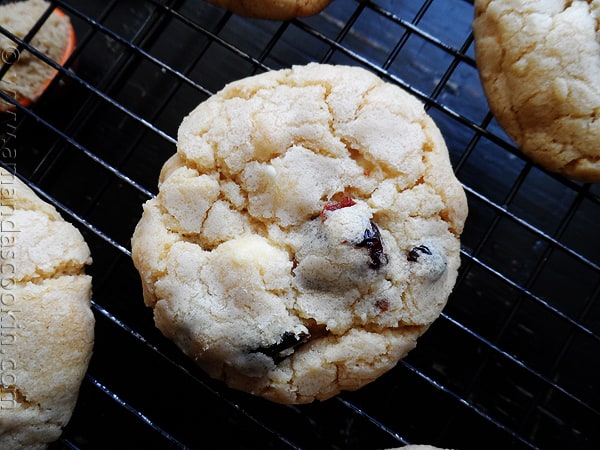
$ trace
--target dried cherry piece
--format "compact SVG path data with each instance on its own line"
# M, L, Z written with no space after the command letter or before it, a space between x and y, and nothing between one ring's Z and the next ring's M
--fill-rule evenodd
M432 255L431 251L428 247L424 245L420 245L415 247L410 250L407 256L407 260L411 262L415 262L420 258L421 254Z
M359 248L365 248L369 251L370 260L369 267L373 269L377 269L388 263L388 258L384 251L381 235L379 229L373 221L370 221L371 228L365 230L363 240L355 246Z
M419 245L412 248L407 254L407 261L414 263L411 267L414 274L431 282L438 280L445 272L447 268L447 262L445 254L436 247L434 246L432 250L425 245Z
M281 336L281 341L268 347L261 347L251 352L252 353L262 353L272 358L275 364L277 364L289 356L294 352L285 352L288 350L293 350L309 341L311 337L310 333L301 332L296 334L292 332L286 332Z
M379 299L375 301L375 305L380 311L384 312L388 311L390 306L390 302L388 300L384 299Z
M342 208L354 206L356 203L349 195L343 194L339 201L328 202L323 206L321 214L321 220L324 221L326 220L326 211L334 211Z

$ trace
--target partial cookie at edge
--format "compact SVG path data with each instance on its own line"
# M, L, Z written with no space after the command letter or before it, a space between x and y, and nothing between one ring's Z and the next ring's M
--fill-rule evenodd
M90 252L79 231L64 220L52 206L44 202L32 191L12 174L0 168L2 207L1 227L3 278L0 293L3 326L12 324L11 333L6 328L3 333L1 359L3 371L1 391L3 406L0 410L0 447L16 449L42 449L59 437L70 418L91 356L94 338L94 318L90 307L91 293L91 277L84 273L85 266L91 263Z
M276 20L289 20L298 17L305 17L315 15L324 9L333 0L207 0L208 2L231 11L242 16L257 18Z
M473 26L477 65L490 108L500 124L526 155L546 169L562 174L570 178L587 182L600 182L600 31L600 1L555 2L476 0Z

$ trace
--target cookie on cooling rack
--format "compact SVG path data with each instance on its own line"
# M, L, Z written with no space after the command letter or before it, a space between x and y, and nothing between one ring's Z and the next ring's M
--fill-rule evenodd
M11 67L0 81L0 89L23 105L28 106L35 102L48 86L56 75L57 71L39 57L26 50L19 51L17 42L0 33L0 64L11 63ZM30 45L60 65L64 64L73 52L75 45L75 33L69 18L60 9L56 8L33 37ZM51 4L43 0L27 0L0 5L0 25L20 39L24 39ZM0 98L0 111L10 110L15 107L10 103Z
M281 403L303 403L330 398L343 390L357 389L388 371L415 346L417 339L439 315L454 284L459 264L459 239L467 212L466 197L452 170L443 138L419 100L361 68L311 64L245 78L229 85L193 110L179 126L177 153L166 162L160 175L158 195L145 203L143 213L132 238L132 256L142 280L145 303L154 309L156 326L213 377L224 381L230 386Z
M333 0L254 0L250 1L244 0L208 0L208 2L242 16L257 18L277 20L288 20L297 17L305 17L315 15L324 9Z
M94 336L94 318L90 307L91 289L91 278L83 272L91 261L89 249L79 231L61 217L54 207L46 203L11 173L0 169L0 297L0 321L2 332L0 339L0 448L21 449L42 449L58 438L71 417L92 351Z
M587 182L600 182L600 31L600 0L547 2L528 0L515 1L487 0L476 0L473 26L477 65L490 107L498 122L526 155L548 170L560 173L570 178Z
M406 446L387 449L388 450L451 450L449 449L443 449L429 445L423 444L413 444L409 445L406 445Z

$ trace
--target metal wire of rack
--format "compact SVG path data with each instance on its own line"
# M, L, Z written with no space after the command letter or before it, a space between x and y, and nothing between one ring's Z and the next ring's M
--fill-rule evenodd
M1 116L2 165L13 171L81 230L92 251L96 337L94 355L70 423L53 449L133 448L188 449L207 448L213 441L226 448L383 449L421 442L448 448L597 448L600 444L600 270L600 191L598 185L581 184L547 172L524 158L491 116L477 75L471 30L472 4L464 0L336 0L318 16L282 22L242 18L200 0L57 0L50 2L70 15L78 37L75 53L63 67L31 47L29 34L23 41L0 27L0 32L12 39L18 52L28 51L60 72L36 105L21 107L4 91L0 97L16 104L16 112ZM159 169L174 150L177 126L190 110L229 82L252 74L311 61L363 66L421 99L446 138L455 171L468 195L470 213L462 240L462 264L457 284L443 313L399 366L366 387L325 402L299 406L278 405L231 390L208 378L154 328L151 311L143 305L140 281L130 261L129 240L141 213L141 204L155 194ZM4 58L0 78L11 68ZM39 28L51 12L51 7L35 26Z

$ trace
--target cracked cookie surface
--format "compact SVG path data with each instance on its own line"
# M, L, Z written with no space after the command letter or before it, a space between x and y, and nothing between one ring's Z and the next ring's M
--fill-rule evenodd
M153 308L156 326L213 377L224 381L230 386L281 403L303 403L330 398L343 390L357 389L389 370L415 346L417 339L439 315L454 284L459 264L460 236L467 213L466 197L452 170L443 137L418 100L361 68L311 64L254 76L230 84L193 110L179 127L177 151L164 165L159 178L159 194L145 203L143 213L132 238L132 259L141 276L145 303Z
M498 122L524 153L541 166L570 178L587 182L600 182L600 0L510 0L476 0L473 26L477 65L490 107Z
M59 437L70 418L91 356L94 338L94 318L90 307L91 293L91 277L85 274L85 267L91 263L90 252L79 231L61 217L54 207L44 202L31 190L10 173L0 168L0 209L2 213L0 223L0 317L2 328L0 344L0 364L2 371L0 390L0 447L15 449L42 449Z

